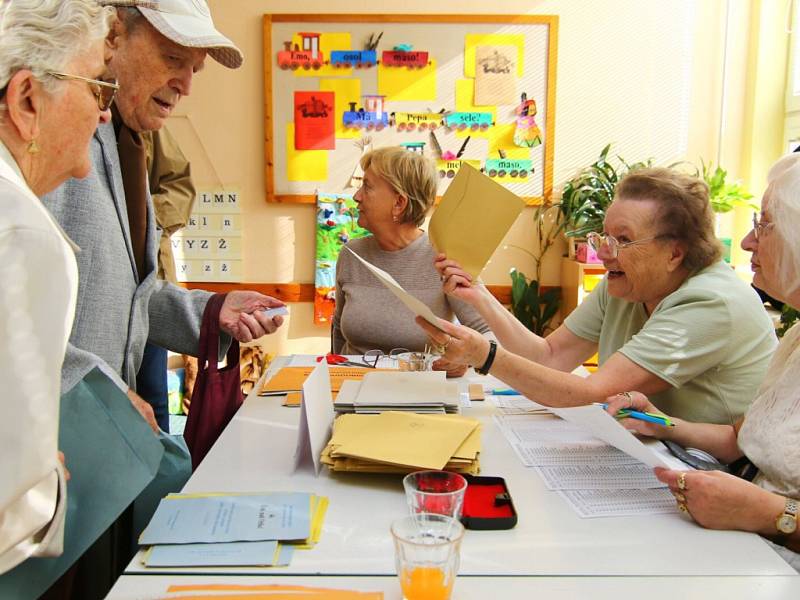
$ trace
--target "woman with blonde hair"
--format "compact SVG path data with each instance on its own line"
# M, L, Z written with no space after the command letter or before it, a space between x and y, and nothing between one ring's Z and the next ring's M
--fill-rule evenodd
M95 0L4 0L0 2L0 282L0 380L4 389L0 401L0 435L5 451L0 466L0 575L32 556L55 556L62 552L67 474L57 455L61 367L73 320L77 291L77 268L73 247L38 198L71 177L86 177L90 171L89 142L99 122L107 122L117 85L105 79L104 42L112 12L99 6Z
M438 177L433 161L399 146L380 148L365 154L360 161L364 173L362 185L354 196L359 210L358 225L370 231L371 236L350 241L340 254L337 263L335 299L336 305L332 330L332 348L335 353L354 355L377 349L387 353L398 347L417 352L424 350L429 339L414 324L409 311L347 249L392 275L403 288L430 307L435 314L448 321L456 317L460 323L482 334L489 334L489 328L473 308L464 302L444 294L439 275L433 267L435 252L426 233L420 228L435 200ZM467 370L465 366L451 364L442 359L434 363L434 369L446 370L449 376L460 376Z

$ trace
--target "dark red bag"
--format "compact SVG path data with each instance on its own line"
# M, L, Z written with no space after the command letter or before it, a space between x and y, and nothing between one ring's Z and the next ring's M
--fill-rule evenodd
M204 311L199 340L198 373L192 396L184 437L191 453L193 471L198 466L243 402L240 382L239 359L239 342L233 339L227 354L227 364L223 369L218 369L219 335L219 314L227 294L214 294L209 300Z

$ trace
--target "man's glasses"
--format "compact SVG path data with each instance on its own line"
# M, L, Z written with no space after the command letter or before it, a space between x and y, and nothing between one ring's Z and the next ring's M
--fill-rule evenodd
M659 235L643 239L626 242L620 242L614 237L608 234L603 234L595 232L590 232L587 236L587 243L595 252L599 252L602 246L605 245L608 253L612 259L617 258L619 251L630 246L647 243L662 238L669 236Z
M47 71L47 74L59 80L76 80L86 82L97 101L99 109L104 112L110 109L116 94L119 89L119 85L115 82L107 82L103 81L70 74L52 71Z
M774 223L770 222L759 222L758 215L754 213L752 218L753 224L753 229L755 240L758 241L765 231L769 230L773 227Z

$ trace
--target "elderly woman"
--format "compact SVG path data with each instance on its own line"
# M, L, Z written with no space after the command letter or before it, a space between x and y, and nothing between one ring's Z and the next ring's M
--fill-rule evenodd
M689 422L674 418L675 427L666 428L628 419L621 421L626 427L638 433L674 441L680 444L705 450L727 463L745 456L759 469L752 483L718 471L698 471L684 472L656 468L656 475L671 488L681 509L689 514L702 526L715 529L734 529L756 532L782 545L775 548L795 569L800 569L800 531L797 527L800 498L800 389L797 384L797 374L800 367L800 326L794 326L784 336L769 367L766 377L745 417L732 426ZM750 252L755 284L772 296L794 306L800 306L800 245L797 240L800 229L800 156L794 154L782 158L770 170L760 220L754 218L753 229L742 242L742 247ZM654 410L644 395L634 392L609 399L608 410L615 414L619 409L631 406L639 410Z
M761 380L776 343L771 323L757 295L720 258L720 246L715 237L706 184L699 180L665 168L647 168L630 173L620 181L604 222L604 232L589 237L609 274L555 332L543 339L528 331L480 285L475 285L457 264L440 255L435 265L445 279L444 290L476 307L503 346L497 346L466 329L442 322L439 330L426 323L420 323L434 341L447 347L446 359L475 366L479 372L489 372L528 397L546 405L567 406L587 404L625 390L638 389L651 395L656 407L687 420L731 424L745 412ZM600 367L586 379L569 373L598 351Z
M400 147L385 147L365 154L360 161L364 172L362 186L354 196L359 208L358 224L371 232L371 236L350 241L346 246L367 261L389 273L407 291L428 305L435 314L449 322L455 317L478 336L489 332L489 328L473 308L458 298L445 296L439 275L433 267L434 251L425 232L420 228L436 197L437 175L433 162L423 156ZM361 354L368 350L379 349L388 353L391 349L401 347L413 351L423 351L429 340L408 318L409 311L346 249L338 257L336 279L336 306L332 330L332 350L344 354ZM441 359L434 363L434 369L447 370L449 376L460 376L467 370L465 365L453 365Z
M77 292L77 269L74 249L38 199L71 177L85 177L90 171L89 141L99 122L108 122L116 85L101 80L105 72L104 45L110 14L93 0L7 0L0 2L0 281L0 380L4 388L0 402L0 434L6 454L0 464L0 574L31 556L51 556L61 553L66 499L65 471L57 456L61 367L72 324Z

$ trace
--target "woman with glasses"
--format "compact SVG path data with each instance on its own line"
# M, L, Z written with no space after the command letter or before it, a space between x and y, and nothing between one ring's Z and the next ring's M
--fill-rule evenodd
M358 225L372 232L371 236L350 241L341 252L337 261L335 298L336 306L332 329L332 350L338 354L360 354L376 349L388 354L392 349L401 347L413 352L423 352L429 343L428 337L413 324L410 311L366 269L350 251L387 272L407 291L428 305L434 313L449 322L455 317L479 336L489 332L489 328L472 307L454 296L448 297L443 291L439 275L433 266L434 251L425 232L420 228L435 200L438 178L434 164L420 154L396 146L377 149L364 155L360 161L364 173L361 187L354 196L359 210ZM433 364L434 369L447 371L449 376L461 376L466 370L466 366L452 364L440 359Z
M746 456L758 470L751 482L717 471L680 471L656 469L656 475L671 488L680 509L704 527L716 529L734 529L756 532L779 544L773 547L796 569L800 569L800 531L797 527L800 497L800 389L796 383L800 366L800 326L794 326L783 337L753 402L745 416L732 426L689 422L674 418L675 427L659 427L631 419L621 421L626 427L640 434L674 441L681 445L703 449L727 464ZM750 252L754 284L776 298L796 307L800 305L800 156L793 153L781 159L770 170L760 218L754 218L753 229L742 241L742 248ZM608 410L614 414L620 409L630 407L643 411L653 410L653 406L643 394L634 392L622 397L609 398Z
M581 405L604 400L608 396L635 388L651 395L657 408L687 420L731 424L745 412L755 393L776 343L772 324L755 292L737 277L732 269L720 259L720 245L715 236L706 183L663 167L635 170L620 181L604 222L604 232L589 237L609 274L552 334L543 339L528 331L480 285L475 285L461 267L441 255L435 265L443 277L445 292L475 305L503 346L494 346L467 330L442 322L440 331L426 324L420 324L437 344L447 344L447 360L475 366L480 372L489 372L537 402L555 406ZM586 379L569 373L597 352L600 367Z
M109 27L110 9L101 8L95 0L1 0L0 5L0 282L0 379L3 389L0 399L0 434L6 454L0 462L0 573L4 573L31 556L53 556L62 553L67 474L59 459L57 450L61 367L73 320L77 290L75 250L38 198L71 177L85 177L90 171L89 142L99 122L108 122L116 84L101 80L105 72L104 39Z

